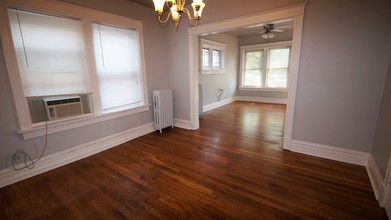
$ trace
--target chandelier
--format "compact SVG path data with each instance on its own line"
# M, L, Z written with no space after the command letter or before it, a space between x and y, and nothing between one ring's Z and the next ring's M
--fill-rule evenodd
M174 22L176 28L178 28L178 25L182 14L183 14L184 11L189 21L190 25L194 27L198 25L204 6L205 8L205 3L203 3L203 0L193 0L192 7L194 12L194 16L191 16L190 12L186 7L185 9L186 0L153 0L154 5L158 20L162 23L167 23L171 17L173 22ZM166 19L162 19L162 15L165 3L169 10Z

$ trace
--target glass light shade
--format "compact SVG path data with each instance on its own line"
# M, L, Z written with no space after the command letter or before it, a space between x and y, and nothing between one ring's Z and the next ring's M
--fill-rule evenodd
M275 36L275 34L271 32L269 32L268 35L269 38L274 38Z
M164 6L165 0L153 0L154 5L155 7L155 11L159 14L161 14L163 12L163 8Z
M268 34L264 33L262 33L261 36L263 39L267 39L268 38Z
M192 5L194 12L194 17L198 19L202 16L202 12L204 7L205 7L205 3L202 2L202 0L194 0L192 4Z
M175 5L174 4L171 8L171 14L174 21L178 21L180 16L180 15L177 11L177 6Z

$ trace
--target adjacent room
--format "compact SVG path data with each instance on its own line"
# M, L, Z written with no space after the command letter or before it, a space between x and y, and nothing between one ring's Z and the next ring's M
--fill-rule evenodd
M277 0L110 0L0 0L0 211L0 219L319 219L387 219L391 214L391 12L391 2L387 0Z

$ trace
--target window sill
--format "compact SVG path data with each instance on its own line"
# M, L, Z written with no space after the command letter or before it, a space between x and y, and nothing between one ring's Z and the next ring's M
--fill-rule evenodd
M253 91L274 92L288 92L288 89L280 88L262 88L246 87L240 87L239 90L244 91Z
M225 74L225 70L202 70L201 73L201 75L205 75L216 74Z
M105 121L111 120L117 118L135 114L147 111L149 111L150 105L146 104L134 108L125 110L105 113L102 113L97 115L91 114L87 114L80 117L76 117L53 121L48 121L48 134L51 134L68 130L85 126L94 124ZM32 128L19 131L18 133L23 135L23 139L26 140L42 136L46 134L45 123L37 123L32 126Z

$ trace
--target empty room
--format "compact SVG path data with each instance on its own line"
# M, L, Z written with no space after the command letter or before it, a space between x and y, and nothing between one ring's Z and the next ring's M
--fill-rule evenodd
M0 219L388 219L391 213L391 2L386 0L76 0L0 0Z

